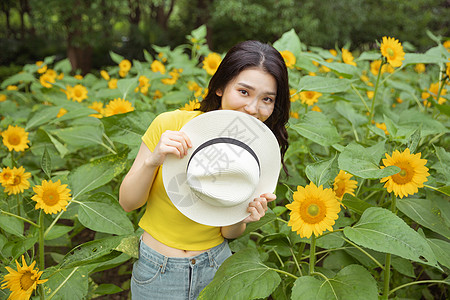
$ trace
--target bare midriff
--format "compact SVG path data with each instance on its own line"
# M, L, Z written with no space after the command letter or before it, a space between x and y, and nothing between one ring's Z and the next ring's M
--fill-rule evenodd
M207 251L208 249L197 251L186 250L174 248L166 245L160 242L153 237L147 232L145 230L142 236L142 239L145 244L154 250L163 255L169 257L192 257Z

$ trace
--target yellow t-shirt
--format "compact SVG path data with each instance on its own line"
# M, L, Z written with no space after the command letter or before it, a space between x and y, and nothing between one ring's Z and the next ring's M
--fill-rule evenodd
M184 215L173 205L166 192L163 184L162 175L162 169L160 165L157 171L147 202L146 210L138 225L149 233L156 239L164 244L174 248L195 251L209 249L222 243L224 239L221 233L220 227L216 227L200 224L188 218ZM167 130L179 131L184 124L203 112L197 111L188 111L174 110L176 111L166 112L161 114L156 117L143 136L142 140L150 150L153 152L162 134Z

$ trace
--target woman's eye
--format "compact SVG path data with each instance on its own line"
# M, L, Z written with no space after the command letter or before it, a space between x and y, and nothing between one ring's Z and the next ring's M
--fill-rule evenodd
M243 95L248 95L248 92L245 90L239 90L239 92Z
M275 101L271 98L269 97L265 97L267 98L264 98L264 101L269 103L273 103Z

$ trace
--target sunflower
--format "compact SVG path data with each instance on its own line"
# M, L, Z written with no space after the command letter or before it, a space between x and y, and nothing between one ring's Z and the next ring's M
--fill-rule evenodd
M293 118L298 119L299 117L299 116L298 112L295 112L291 111L290 113L290 117Z
M292 69L294 66L296 62L296 58L292 52L288 50L283 50L285 51L281 51L280 53L284 60L286 64L286 68L287 67Z
M4 187L5 187L13 183L14 181L12 169L11 169L8 167L4 168L3 168L1 173L0 174L0 184Z
M323 95L321 94L323 93L312 91L303 91L305 92L300 92L300 97L302 104L306 104L305 103L309 106L315 105L313 104L317 102L318 102L318 98Z
M52 87L52 83L55 83L55 78L49 74L47 73L45 73L41 75L39 79L42 86L47 87L45 88L50 88Z
M221 62L221 58L219 54L215 53L209 53L205 59L203 61L203 67L209 75L214 75Z
M139 84L135 89L135 92L139 92L139 91L144 94L146 94L148 91L149 86L150 88L150 81L146 76L142 75L141 75L138 80Z
M161 80L162 83L166 85L174 85L177 81L180 76L179 73L180 73L179 70L175 69L171 71L170 70L169 75L172 77L166 78Z
M343 195L347 193L351 195L355 196L354 192L357 186L357 181L349 179L353 176L352 175L342 170L341 170L335 178L333 186L333 190L335 194L337 199L342 202Z
M302 237L306 237L309 238L313 232L316 237L321 235L326 229L333 231L332 225L334 225L340 210L340 203L336 199L334 192L329 188L325 189L321 186L318 187L312 182L305 187L298 186L293 195L294 202L285 206L290 210L290 218L288 225Z
M8 184L4 185L5 189L4 191L9 195L22 193L27 189L30 187L30 182L29 184L28 180L31 176L31 173L27 172L25 172L25 170L22 166L18 168L15 167L11 170L12 174L12 180L13 181Z
M103 70L102 71L101 69L100 74L104 80L105 79L107 81L111 80L110 79L110 77L107 71Z
M155 90L154 92L153 99L158 99L162 98L163 95L161 91L159 90Z
M405 54L403 48L401 44L397 39L389 37L383 37L382 42L380 47L381 53L384 57L386 57L388 63L393 67L399 67L401 66L404 59Z
M104 109L103 104L102 102L94 102L89 106L88 107L97 111L99 113L97 114L92 114L88 116L99 118L102 118L104 113Z
M123 60L119 63L119 67L120 71L122 71L126 73L128 73L128 72L131 68L131 62L129 60L125 59Z
M382 159L384 166L380 167L397 166L402 170L398 173L381 179L381 183L385 182L384 186L389 193L393 191L396 196L400 196L400 198L406 197L418 192L418 188L424 186L423 183L427 181L427 176L429 176L428 169L425 165L428 161L420 158L422 153L411 154L409 148L407 148L401 153L397 150L393 151L392 157L386 153L386 159Z
M151 68L152 72L157 73L155 72L160 72L161 74L165 74L166 72L166 70L164 64L157 60L154 60L151 65Z
M7 129L8 130L3 131L1 134L3 138L3 144L7 147L9 151L13 150L17 152L23 151L30 147L26 144L29 143L28 137L29 133L25 131L25 129L21 127L17 126L13 126L9 125Z
M3 102L7 100L7 98L5 94L0 94L0 102Z
M437 95L439 91L439 82L435 83L430 84L430 86L428 90L431 95L432 95L434 100L435 100L441 105L445 103L446 101L446 99L442 97L441 96L446 95L447 90L444 88L442 88L441 92L439 99L437 100Z
M426 71L426 67L425 64L421 63L419 63L415 65L414 70L418 73L420 74L425 72Z
M58 113L56 117L59 118L66 114L68 111L66 109L62 108L61 108Z
M88 90L82 85L80 84L78 84L73 87L71 92L72 100L79 102L81 102L89 97L86 95L88 94Z
M342 48L342 59L345 64L347 64L355 66L358 65L354 62L354 58L351 52L348 50L344 48Z
M36 64L36 66L41 67L36 71L40 74L41 74L45 73L47 69L47 65L45 65L43 61L37 61Z
M114 79L116 78L112 79L109 81L108 82L108 88L111 89L116 89L118 88L117 81L118 83L118 79Z
M378 123L378 122L374 125L378 128L384 131L385 135L389 135L389 131L388 133L386 125L383 121L383 123Z
M17 271L9 267L5 267L9 273L4 276L3 283L1 288L4 289L8 288L12 292L7 300L12 299L28 300L31 296L32 292L36 289L37 285L44 283L49 279L39 279L43 272L44 271L40 271L40 273L38 268L34 269L34 265L37 263L34 260L28 267L23 254L22 256L22 266L16 261Z
M83 78L83 76L79 74L74 75L74 78L80 80L84 79Z
M290 96L290 102L294 102L300 99L300 96L299 92L295 89L291 89L289 90Z
M134 111L134 108L130 102L126 100L119 98L112 100L106 105L105 110L105 116L110 116L118 114L126 113L132 111Z
M197 83L193 81L189 81L188 84L188 88L189 90L194 92L194 96L197 97L201 96L203 91L201 90L203 90Z
M181 110L189 111L193 111L198 108L200 107L200 103L196 100L192 100L194 101L189 101L189 103L185 104L185 105Z
M71 190L67 188L67 184L61 184L60 179L56 182L49 181L43 180L40 186L33 187L33 191L36 193L31 199L37 202L35 209L44 209L45 214L50 214L57 213L62 210L66 211L66 207L70 198L70 192Z
M312 111L321 112L323 111L320 109L321 108L316 105L314 105L311 109Z

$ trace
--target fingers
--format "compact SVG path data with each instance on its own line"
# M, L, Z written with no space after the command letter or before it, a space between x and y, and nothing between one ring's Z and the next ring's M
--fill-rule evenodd
M262 197L266 198L267 202L270 202L275 200L276 199L276 195L272 193L266 193L259 196Z
M245 220L248 222L252 222L257 221L264 216L266 211L268 210L266 198L262 197L258 197L260 198L256 198L251 202L250 202L247 210L250 214L250 216Z
M173 154L182 159L187 153L188 149L192 147L192 143L186 133L177 131L165 131L161 136L160 140L157 147L159 152L163 155L168 154Z

